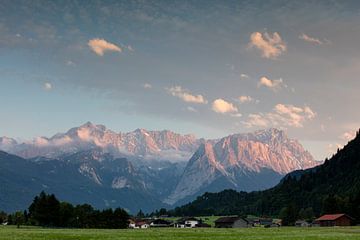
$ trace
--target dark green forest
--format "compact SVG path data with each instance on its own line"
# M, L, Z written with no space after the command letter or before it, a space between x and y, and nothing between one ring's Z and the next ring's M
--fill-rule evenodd
M120 208L115 209L95 210L90 204L85 204L73 206L72 204L65 202L61 202L56 198L54 194L49 195L42 191L38 196L35 197L32 203L29 207L28 210L23 212L19 211L9 215L3 212L0 213L0 223L7 221L10 224L19 226L24 225L31 225L47 227L85 228L109 228L113 229L122 228L127 228L128 226L129 215L126 211Z
M205 193L192 202L169 211L168 214L175 216L188 216L192 215L196 216L207 215L231 215L235 214L240 215L251 214L259 216L275 216L279 217L292 216L290 222L299 217L305 213L312 213L316 216L327 213L346 213L358 220L360 219L360 135L358 131L355 139L351 141L343 148L321 165L311 169L293 172L284 177L282 181L276 186L268 190L248 193L244 192L237 192L233 190L227 190L217 193Z

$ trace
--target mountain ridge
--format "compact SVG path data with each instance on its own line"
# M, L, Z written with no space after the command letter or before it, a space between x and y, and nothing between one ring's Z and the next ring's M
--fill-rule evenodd
M311 209L317 216L328 213L343 212L348 214L358 220L360 219L360 160L360 130L354 139L350 141L343 149L339 150L333 155L331 159L326 159L323 164L304 170L297 170L288 174L275 186L263 191L255 191L247 193L242 191L238 192L234 190L225 190L214 193L207 192L200 196L196 200L170 211L170 214L180 216L189 214L198 215L219 215L244 214L249 214L271 216L279 216L282 209L290 206L298 211L302 209Z

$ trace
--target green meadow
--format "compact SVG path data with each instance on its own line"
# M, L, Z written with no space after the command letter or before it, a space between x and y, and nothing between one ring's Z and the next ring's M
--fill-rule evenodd
M217 229L213 228L207 229L176 229L172 228L156 229L146 229L142 230L138 229L113 230L91 229L52 229L28 227L17 228L12 226L0 227L0 239L3 240L63 240L114 240L118 239L129 240L152 239L156 240L179 239L194 240L217 239L224 239L229 240L233 239L256 240L280 240L287 239L296 240L319 239L345 240L360 239L360 227L355 227L315 228L297 228L293 227L271 228L232 229Z

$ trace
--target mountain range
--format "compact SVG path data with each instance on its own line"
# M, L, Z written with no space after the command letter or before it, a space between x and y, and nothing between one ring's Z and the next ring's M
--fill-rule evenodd
M251 214L263 216L278 216L283 209L290 208L296 211L303 209L309 209L314 212L315 216L323 214L346 213L353 217L359 222L360 215L360 130L354 139L349 142L343 149L339 150L333 155L331 159L326 159L324 163L315 167L304 170L299 170L291 172L284 177L281 182L272 188L263 191L247 192L238 192L234 190L226 190L215 193L206 193L199 197L194 201L185 205L176 208L171 214L181 216L190 214L199 216L208 215L216 215Z
M102 125L96 125L89 122L83 125L71 129L65 133L59 133L50 138L38 137L30 141L22 142L6 137L0 138L0 160L0 181L4 183L0 191L0 209L11 211L25 208L35 194L42 190L56 194L60 199L75 203L90 203L98 208L122 206L132 212L140 210L149 211L161 207L177 206L190 201L204 193L232 189L246 191L262 190L276 185L284 175L294 170L310 168L318 164L299 142L288 138L283 130L271 129L261 130L251 133L230 135L220 139L198 139L193 135L182 135L167 130L161 131L151 131L140 129L127 133L117 133L108 129Z

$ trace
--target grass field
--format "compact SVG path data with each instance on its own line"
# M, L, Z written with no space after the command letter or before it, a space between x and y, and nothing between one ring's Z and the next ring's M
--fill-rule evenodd
M25 227L18 229L16 227L9 226L5 227L0 227L0 240L7 240L58 240L114 240L119 239L130 240L134 239L138 240L142 239L161 240L173 239L180 240L180 239L191 240L219 239L230 240L234 239L255 240L278 240L282 239L301 240L313 239L350 240L360 239L360 227L332 228L301 228L289 227L265 229L266 228L236 229L175 229L171 228L163 229L146 229L142 230L138 229L126 230L108 230L86 229L49 229Z

